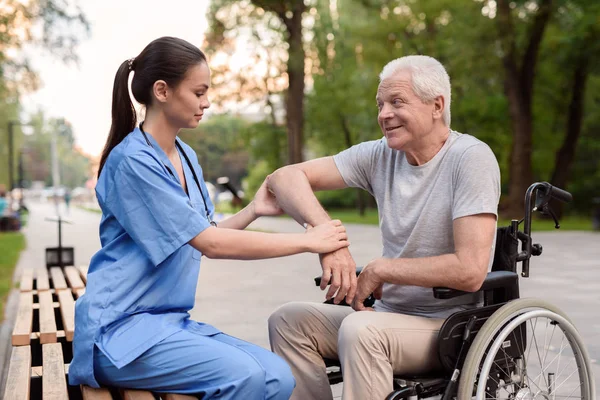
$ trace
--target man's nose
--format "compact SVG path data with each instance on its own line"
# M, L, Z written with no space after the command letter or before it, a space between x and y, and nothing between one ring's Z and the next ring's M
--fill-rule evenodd
M384 105L379 112L378 118L381 120L385 120L389 119L393 117L393 114L389 108Z

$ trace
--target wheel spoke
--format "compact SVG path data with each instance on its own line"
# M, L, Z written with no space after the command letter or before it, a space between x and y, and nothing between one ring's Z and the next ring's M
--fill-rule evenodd
M540 362L541 365L541 357L539 351L539 349L536 338L535 337L535 332L532 332L533 340L535 343L536 348L536 352L538 356L538 359ZM545 374L541 374L546 388L548 385L548 384L544 375ZM536 319L536 326L537 324L537 317Z
M549 364L548 367L550 366L555 359L559 358L560 361L560 356L562 353L562 351L567 347L562 347L562 342L561 344L561 349L559 353L559 354L556 355ZM548 368L542 368L540 374L544 374ZM539 374L538 374L535 379L537 379L539 378ZM557 372L559 370L558 366L557 368Z

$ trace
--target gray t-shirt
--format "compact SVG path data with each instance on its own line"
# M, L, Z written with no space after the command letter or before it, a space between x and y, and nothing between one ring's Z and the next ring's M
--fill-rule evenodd
M334 156L334 160L347 186L365 189L375 197L379 212L379 220L383 241L383 258L409 258L428 257L454 253L453 220L461 217L483 213L497 214L500 191L500 174L497 161L492 151L486 144L472 136L451 131L448 139L438 153L428 162L419 166L409 165L404 152L388 148L386 138L361 143ZM382 300L375 303L376 311L396 312L440 318L444 318L457 311L475 306L481 300L478 294L470 294L447 300L435 299L431 288L388 284L384 284ZM490 267L493 260L493 247L490 256Z

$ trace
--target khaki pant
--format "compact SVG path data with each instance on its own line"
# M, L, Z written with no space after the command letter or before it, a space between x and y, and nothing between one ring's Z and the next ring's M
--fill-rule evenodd
M342 400L383 400L393 389L393 374L419 374L440 367L437 352L437 334L444 320L410 316L402 314L367 311L355 312L349 307L317 303L294 302L286 304L273 313L269 319L269 335L272 350L287 361L296 380L296 386L291 398L297 400L331 400L332 395L323 358L340 359L344 378Z

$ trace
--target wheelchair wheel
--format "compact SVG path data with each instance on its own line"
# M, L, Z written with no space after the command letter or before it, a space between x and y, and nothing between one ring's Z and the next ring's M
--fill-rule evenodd
M541 300L535 299L518 299L508 303L492 314L475 337L464 362L458 388L457 400L478 399L550 400L561 399L580 399L591 400L595 399L595 385L592 374L588 353L578 332L565 314L558 308Z

